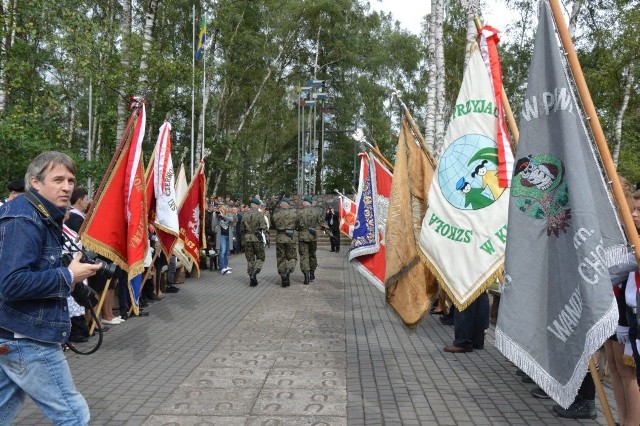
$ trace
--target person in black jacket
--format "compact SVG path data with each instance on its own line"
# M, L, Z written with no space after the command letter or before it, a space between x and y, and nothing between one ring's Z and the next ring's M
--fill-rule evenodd
M330 238L331 248L331 252L336 252L337 254L340 250L340 239L339 226L340 220L339 215L335 212L333 208L329 208L325 217L325 219L329 227L331 234Z

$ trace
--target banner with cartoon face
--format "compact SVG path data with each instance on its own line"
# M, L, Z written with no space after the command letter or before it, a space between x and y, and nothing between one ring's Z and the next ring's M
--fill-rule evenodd
M608 268L626 260L625 241L579 106L572 88L555 33L555 27L548 3L543 1L540 5L539 23L520 124L520 135L511 187L507 244L505 259L505 277L496 332L496 345L501 352L528 375L557 402L565 408L572 403L586 373L589 358L616 329L618 315Z
M418 242L431 270L459 310L464 309L501 274L507 235L507 214L509 189L500 186L498 176L498 148L495 140L498 121L498 114L491 79L477 44L472 43L470 58L444 141L444 151L439 161L429 192L429 205L423 220Z

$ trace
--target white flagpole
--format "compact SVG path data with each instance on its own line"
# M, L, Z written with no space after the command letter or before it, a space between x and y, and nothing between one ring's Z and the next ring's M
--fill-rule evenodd
M195 4L192 7L192 99L191 130L191 151L190 158L191 162L190 167L191 176L193 176L194 170L194 140L195 118Z
M205 134L205 128L206 120L205 107L206 73L206 43L204 43L202 47L203 51L202 55L203 65L203 74L202 97L202 119L203 117L202 138L200 160L204 158ZM206 39L206 29L205 31L205 41Z

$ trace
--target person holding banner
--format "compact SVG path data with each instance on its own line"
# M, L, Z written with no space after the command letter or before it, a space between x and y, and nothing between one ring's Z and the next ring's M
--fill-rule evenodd
M63 245L62 229L64 216L75 184L76 165L68 155L50 150L39 155L29 164L25 179L27 193L0 207L0 274L0 419L3 424L11 424L21 410L26 396L30 396L43 413L57 424L87 425L90 418L89 408L85 399L76 388L61 344L67 341L70 331L70 322L66 297L85 287L76 285L96 273L103 265L80 262L81 254L77 254L67 266L63 265L62 253Z

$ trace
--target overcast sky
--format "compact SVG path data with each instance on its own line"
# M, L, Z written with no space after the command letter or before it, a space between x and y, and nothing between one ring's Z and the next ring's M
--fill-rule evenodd
M420 25L424 16L430 12L431 3L430 0L369 0L373 10L382 11L387 13L391 12L396 20L400 21L402 27L416 34L420 34ZM507 23L511 23L514 14L505 7L502 0L486 0L487 5L483 12L483 16L485 20L484 24L488 24L501 31L505 31Z

